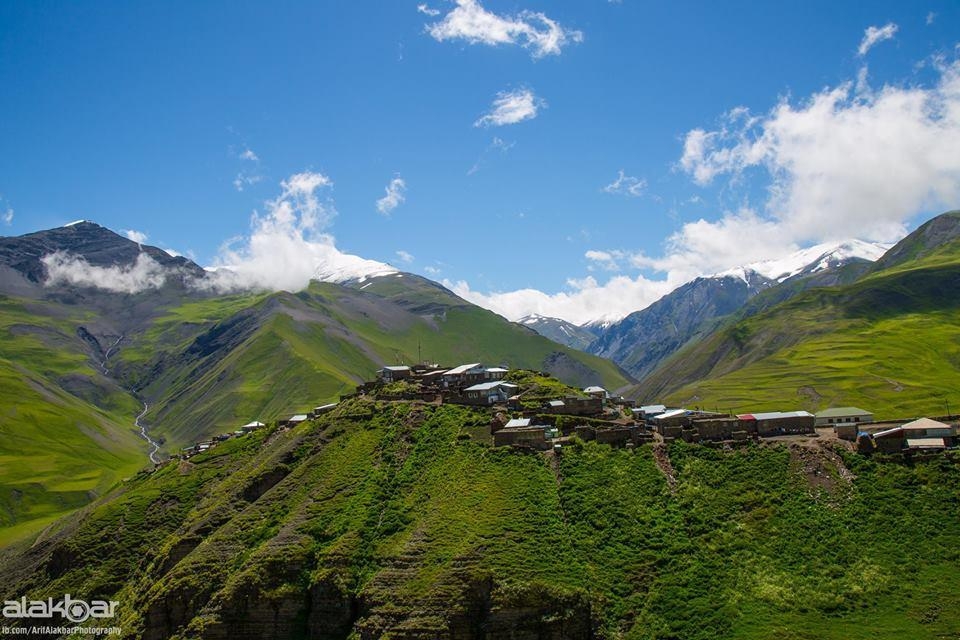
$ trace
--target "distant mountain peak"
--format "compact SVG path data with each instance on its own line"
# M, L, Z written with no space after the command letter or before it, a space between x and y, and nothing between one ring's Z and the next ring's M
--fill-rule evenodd
M877 261L891 246L887 244L873 243L855 239L838 242L831 242L818 244L781 257L752 263L715 274L713 277L737 277L749 285L754 277L751 273L776 282L781 283L790 278L800 275L807 275L846 264L854 260Z
M593 331L586 327L576 325L565 320L533 313L519 319L517 323L525 326L539 334L563 345L581 350L585 350L596 337Z

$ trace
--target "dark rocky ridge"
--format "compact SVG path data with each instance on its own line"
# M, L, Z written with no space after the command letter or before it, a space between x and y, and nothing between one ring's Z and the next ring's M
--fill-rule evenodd
M90 265L99 267L128 266L133 265L143 252L162 266L195 278L202 278L205 272L200 266L183 257L174 257L159 248L134 242L92 222L84 221L65 226L15 237L0 237L0 264L8 266L22 274L29 280L40 284L46 279L46 270L41 260L45 256L60 251L84 258Z

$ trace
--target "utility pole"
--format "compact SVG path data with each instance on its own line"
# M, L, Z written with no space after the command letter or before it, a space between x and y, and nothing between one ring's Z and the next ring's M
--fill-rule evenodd
M418 342L418 364L423 364L423 362L421 354L421 343L419 339Z

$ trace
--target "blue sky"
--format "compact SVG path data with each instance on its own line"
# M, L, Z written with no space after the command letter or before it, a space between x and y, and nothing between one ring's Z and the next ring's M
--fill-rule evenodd
M534 311L580 321L641 307L689 278L823 241L852 237L888 242L945 208L955 208L960 190L960 67L956 67L960 9L956 2L693 2L477 0L344 2L7 2L0 5L0 234L15 235L87 218L116 230L136 230L152 244L189 254L204 265L242 260L250 255L251 213L269 219L282 201L316 219L283 227L288 232L446 282L461 294L513 318ZM291 185L297 176L316 175L307 209ZM397 197L379 205L391 184ZM232 238L233 254L221 249Z

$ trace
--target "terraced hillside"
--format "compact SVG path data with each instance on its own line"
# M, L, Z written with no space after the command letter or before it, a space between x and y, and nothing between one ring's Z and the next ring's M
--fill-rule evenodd
M119 600L117 621L127 637L160 638L453 637L472 638L805 638L946 637L960 633L960 524L955 505L960 479L956 455L908 465L812 448L756 445L725 451L676 442L667 449L676 482L669 486L649 445L630 452L591 443L567 446L559 457L489 447L488 414L460 407L351 400L326 416L286 432L270 429L225 443L207 453L138 476L101 501L61 521L36 542L0 552L0 596L47 597L68 593Z

